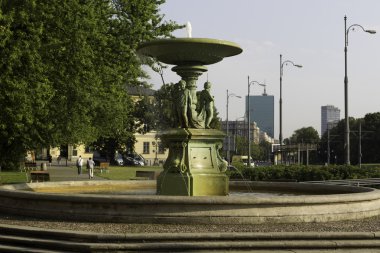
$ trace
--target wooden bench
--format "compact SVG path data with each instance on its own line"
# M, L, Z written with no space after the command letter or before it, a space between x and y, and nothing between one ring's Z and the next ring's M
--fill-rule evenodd
M37 170L37 163L35 162L25 162L23 167L21 168L21 172L29 172L35 170Z
M30 182L43 182L50 181L50 176L48 171L31 171L30 174Z
M98 165L100 166L96 169L99 169L101 174L102 172L103 174L103 171L107 172L108 174L109 170L109 163L107 162L102 162Z

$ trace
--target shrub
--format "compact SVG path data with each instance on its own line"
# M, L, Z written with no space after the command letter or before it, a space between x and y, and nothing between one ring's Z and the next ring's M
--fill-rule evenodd
M375 166L359 168L358 166L341 165L321 166L315 166L293 165L289 166L277 165L276 166L260 167L251 168L245 167L241 170L244 177L246 179L254 181L312 181L335 180L370 178L380 177L380 166L375 167ZM231 177L234 177L235 172L231 172Z

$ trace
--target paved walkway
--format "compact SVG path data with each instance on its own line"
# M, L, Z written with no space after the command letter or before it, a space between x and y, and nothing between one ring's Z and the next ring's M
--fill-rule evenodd
M75 162L67 162L67 166L65 161L63 161L59 166L58 164L53 162L52 166L47 165L47 169L50 175L50 181L81 181L90 180L86 170L85 167L87 166L83 166L82 173L81 175L78 175L76 165L75 167ZM105 180L105 179L101 177L97 177L94 173L94 178L91 180ZM39 169L41 165L41 163L45 163L47 161L37 161L37 165Z

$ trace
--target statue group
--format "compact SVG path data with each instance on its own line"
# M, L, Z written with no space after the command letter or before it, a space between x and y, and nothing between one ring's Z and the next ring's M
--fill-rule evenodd
M173 114L176 123L176 127L183 128L190 128L207 129L211 129L210 124L214 116L214 97L210 94L211 87L211 83L207 81L204 85L204 89L193 94L186 86L186 81L182 80L175 84L171 94L173 105Z

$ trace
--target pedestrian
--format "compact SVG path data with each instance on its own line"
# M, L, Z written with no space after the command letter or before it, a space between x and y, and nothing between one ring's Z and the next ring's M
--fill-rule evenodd
M91 156L87 161L87 170L88 168L89 179L92 179L93 178L93 174L95 162L91 159Z
M76 163L78 171L78 175L81 175L82 173L83 160L81 156L80 155L77 161L77 165Z
M49 167L50 166L51 168L52 162L52 157L50 153L48 156Z
M57 162L59 166L60 164L61 158L60 154L57 159Z

